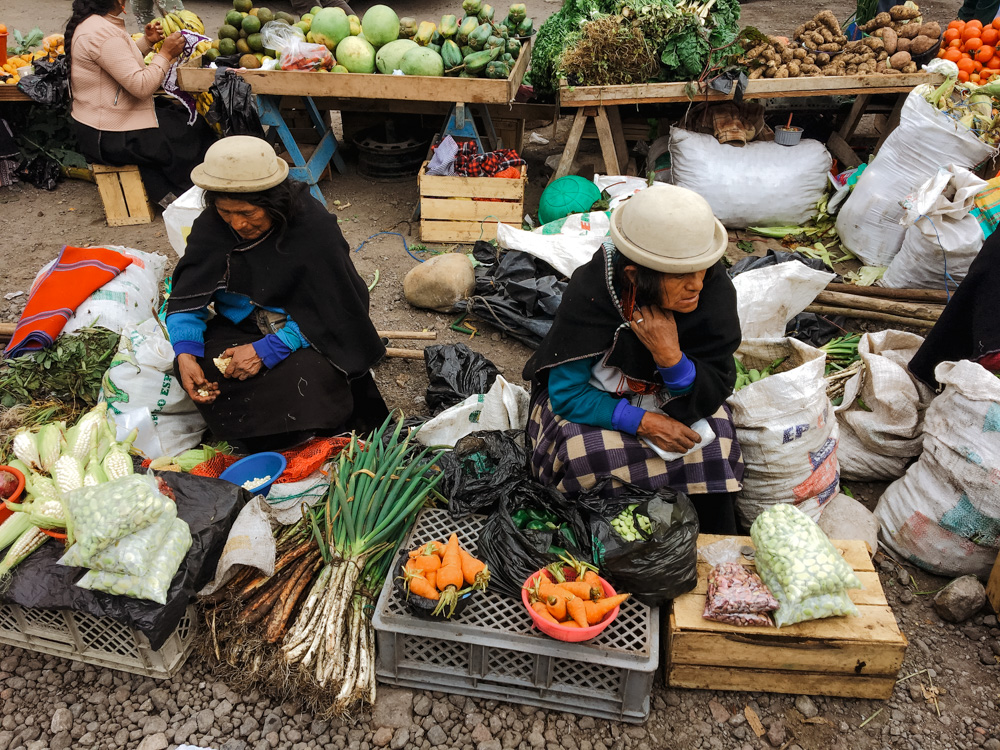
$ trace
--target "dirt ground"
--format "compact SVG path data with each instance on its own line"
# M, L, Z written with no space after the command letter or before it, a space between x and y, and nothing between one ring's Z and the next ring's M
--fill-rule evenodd
M898 620L911 643L901 675L921 674L898 687L890 702L818 699L816 703L825 722L805 721L793 697L666 690L659 684L654 695L654 710L643 741L608 722L598 722L602 733L607 730L607 747L746 748L767 747L768 743L749 734L736 718L718 728L707 709L712 698L738 716L749 700L770 725L779 720L788 730L788 739L771 745L789 749L836 748L924 750L979 747L1000 750L998 668L993 652L1000 653L996 618L984 611L963 626L947 625L932 612L928 595L947 582L912 570L913 579L900 575L898 567L886 561L881 568L883 582ZM174 256L166 239L162 218L142 227L107 227L95 186L68 180L49 193L21 184L0 191L3 242L0 246L0 320L16 321L27 294L5 299L17 292L26 293L37 270L65 245L118 244ZM416 263L406 252L399 236L385 235L370 240L353 256L360 274L370 281L378 271L379 280L372 293L371 317L379 328L437 331L439 344L463 341L493 361L510 381L522 383L521 370L531 350L484 324L473 339L448 329L455 316L412 309L402 297L402 278ZM418 227L409 223L417 198L416 182L376 183L357 175L354 158L348 153L348 172L321 185L330 206L335 199L351 206L340 212L342 230L353 249L380 231L402 232L410 245L418 242ZM852 13L852 2L756 0L744 3L744 21L770 33L785 33L827 6L843 19ZM388 403L410 414L421 414L427 381L421 361L394 359L379 364L375 375ZM2 0L0 22L24 30L38 24L47 32L61 29L68 14L68 0ZM546 146L532 145L525 150L531 176L524 209L533 214L548 175L544 159L560 152L569 122L563 117L557 139ZM405 7L405 12L418 18L435 18L455 7L455 2L425 0ZM922 4L927 17L945 22L954 17L961 0L934 0ZM213 26L230 4L224 0L199 0L187 4ZM540 21L560 6L554 1L534 0L528 12ZM929 682L945 688L937 706L927 703L917 685ZM865 486L855 488L862 500L872 508L883 487ZM526 135L533 129L549 137L552 127L530 122ZM395 341L392 345L411 349L424 342ZM290 9L287 2L268 2L271 9ZM733 258L744 256L732 245Z

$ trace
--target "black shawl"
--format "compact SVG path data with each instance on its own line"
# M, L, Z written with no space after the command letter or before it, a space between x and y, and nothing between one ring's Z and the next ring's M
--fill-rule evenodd
M189 312L206 308L216 291L223 290L248 296L256 306L282 308L292 317L309 343L351 380L365 375L386 351L368 315L370 293L351 261L349 247L334 216L305 191L298 198L288 227L275 230L258 244L240 239L213 208L206 209L192 226L185 253L174 272L166 313Z
M1000 317L996 305L996 296L1000 286L1000 231L987 238L981 250L970 266L968 274L959 286L920 348L909 363L910 372L932 388L939 386L933 372L938 363L948 361L975 360L1000 351Z
M603 363L616 368L629 378L662 387L662 382L651 354L628 326L611 279L612 253L603 245L589 262L575 271L568 285L551 330L526 365L522 377L540 384L547 383L547 370L570 361L594 357L607 352ZM707 271L698 307L691 313L674 313L681 349L696 366L696 377L691 390L685 395L671 399L663 407L664 413L688 425L714 413L732 392L736 377L734 354L742 339L737 309L735 288L720 262Z

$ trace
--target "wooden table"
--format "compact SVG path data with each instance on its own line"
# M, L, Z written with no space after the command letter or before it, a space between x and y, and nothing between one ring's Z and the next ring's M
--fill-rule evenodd
M237 71L250 85L258 100L262 122L275 128L294 165L290 171L292 177L306 182L317 199L325 202L316 183L332 159L343 172L336 139L328 123L323 122L315 100L320 98L404 102L442 102L450 104L449 122L455 122L460 130L471 118L470 105L479 105L479 113L492 140L496 139L487 105L505 105L513 102L530 60L530 42L525 42L508 79L407 76L376 74L344 74L286 71L243 70ZM321 141L310 158L306 160L281 113L281 102L284 97L301 97ZM200 56L178 70L178 85L187 92L208 91L214 81L217 70L201 67Z
M627 150L618 107L625 105L698 102L721 102L734 100L733 92L726 94L710 89L700 92L694 82L656 83L607 86L568 86L564 80L559 90L559 106L578 109L561 159L552 180L570 173L588 117L594 119L607 175L624 173L627 162ZM906 95L917 85L926 83L936 85L944 80L942 75L923 72L914 74L887 75L809 77L778 79L755 79L748 82L743 99L756 99L845 96L856 96L855 101L846 121L836 135L844 144L840 151L848 150L845 143L855 131L873 96L885 94L897 94L897 99L889 124L895 126Z
M16 101L31 102L30 98L14 85L0 84L0 102L7 101Z

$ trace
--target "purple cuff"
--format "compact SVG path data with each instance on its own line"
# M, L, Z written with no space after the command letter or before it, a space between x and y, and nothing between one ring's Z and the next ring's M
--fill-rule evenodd
M261 339L253 343L253 347L265 366L269 369L271 369L288 357L292 350L275 334L269 334Z
M626 399L621 399L616 406L612 418L612 426L614 430L625 432L632 435L636 434L642 419L646 412L643 408L632 406Z
M690 389L695 379L696 373L696 369L694 364L683 352L680 361L672 367L659 367L658 370L669 392L673 394L683 393Z
M182 354L190 354L198 358L204 357L205 351L204 343L195 341L177 341L172 344L175 356L176 357Z

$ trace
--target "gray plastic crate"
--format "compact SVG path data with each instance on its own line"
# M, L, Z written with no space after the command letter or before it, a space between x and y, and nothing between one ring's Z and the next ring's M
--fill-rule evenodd
M598 717L641 724L648 718L651 688L659 658L659 611L631 600L624 604L616 621L594 640L579 644L556 641L537 630L522 604L491 592L479 593L460 615L451 620L423 620L408 613L389 576L381 592L373 618L378 640L377 676L382 682L406 687L447 692L537 706L562 711L586 712ZM486 519L482 515L456 520L445 510L425 509L418 518L404 548L409 549L432 540L446 540L452 531L457 532L464 545L473 546Z

